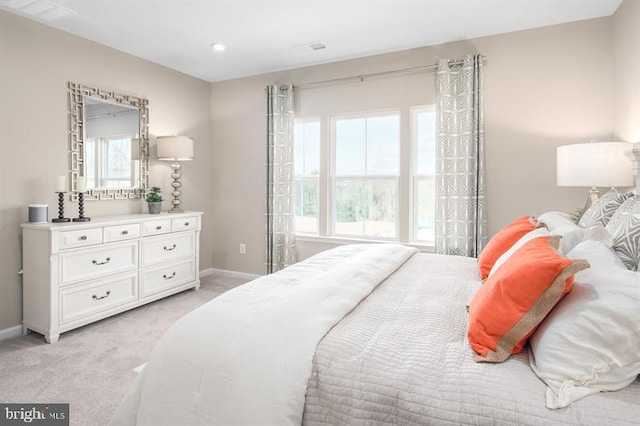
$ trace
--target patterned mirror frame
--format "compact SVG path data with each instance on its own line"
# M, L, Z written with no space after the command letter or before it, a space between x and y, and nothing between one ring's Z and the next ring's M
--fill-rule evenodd
M77 177L83 175L84 165L84 118L83 109L85 96L133 107L139 110L141 148L140 159L140 183L138 188L114 188L88 189L84 195L84 200L103 200L136 199L145 195L149 184L149 145L148 122L148 99L87 86L79 83L68 82L69 137L69 155L70 199L75 201L79 198L76 190Z

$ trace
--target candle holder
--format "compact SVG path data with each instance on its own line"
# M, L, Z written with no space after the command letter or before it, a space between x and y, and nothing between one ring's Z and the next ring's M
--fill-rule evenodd
M84 192L78 192L78 201L79 217L73 219L73 222L86 222L92 220L88 217L84 217Z
M58 217L52 219L52 222L56 223L65 222L69 222L72 220L69 218L64 217L64 196L65 192L57 192L58 196Z

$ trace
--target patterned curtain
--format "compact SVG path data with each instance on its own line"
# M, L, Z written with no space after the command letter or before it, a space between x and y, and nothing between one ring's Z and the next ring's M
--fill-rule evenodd
M482 72L482 55L468 55L462 61L439 60L436 72L437 147L436 152L436 194L435 245L437 253L477 257L487 240L484 157L484 134Z
M296 254L294 233L293 194L293 86L268 86L266 90L267 98L267 137L266 170L266 239L265 270L266 274L271 274L296 262Z

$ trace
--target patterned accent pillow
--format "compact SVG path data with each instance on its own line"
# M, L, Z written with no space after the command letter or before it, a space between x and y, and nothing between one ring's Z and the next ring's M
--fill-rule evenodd
M636 271L640 271L640 195L636 195L624 202L618 209L607 225L606 228L613 240L613 248L629 270Z
M606 226L618 208L631 194L621 194L614 188L612 188L589 207L580 218L579 225L585 228L588 228L597 225Z

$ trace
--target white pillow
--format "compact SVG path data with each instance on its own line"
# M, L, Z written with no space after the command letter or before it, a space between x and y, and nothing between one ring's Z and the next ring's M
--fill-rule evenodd
M593 266L576 274L572 292L566 295L542 323L530 340L530 364L533 370L547 385L546 406L552 409L565 407L580 398L602 391L612 391L621 389L634 381L640 372L640 322L638 313L640 308L640 273L629 271L620 265L620 259L601 241L584 241L568 254L570 258L586 258Z
M611 247L605 240L598 240L590 239L582 242L569 252L567 256L572 259L586 259L590 262L591 268L601 268L616 267L620 269L626 269L623 261L619 258ZM640 281L637 285L640 291Z
M609 248L613 247L613 238L609 233L606 228L601 225L596 225L585 230L584 236L584 240L597 240L602 242Z
M578 244L583 240L585 233L585 228L579 226L573 222L567 214L560 212L555 212L553 211L542 214L537 218L539 223L544 223L550 232L550 235L558 235L562 236L560 243L559 251L565 255Z
M538 216L537 219L540 222L544 222L547 228L551 231L559 227L564 226L568 223L576 224L571 219L570 215L566 213L557 211L549 211Z
M500 256L494 264L489 273L488 277L491 277L495 272L506 260L512 256L514 252L524 245L527 242L535 238L549 235L549 231L545 227L541 227L533 230L529 232L523 236L505 252Z

